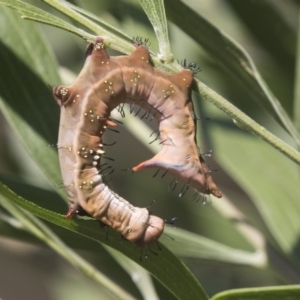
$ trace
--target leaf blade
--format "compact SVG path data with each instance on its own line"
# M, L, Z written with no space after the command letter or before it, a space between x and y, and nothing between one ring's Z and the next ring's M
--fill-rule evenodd
M283 108L278 100L272 93L267 86L256 68L254 63L248 53L239 45L224 33L207 21L201 16L195 12L181 1L165 0L165 4L167 13L167 17L189 35L222 65L236 76L245 86L249 91L265 109L281 122L294 139L297 144L300 145L300 135L290 118Z
M295 300L299 299L300 295L300 285L289 285L291 286L269 287L255 288L241 289L231 290L217 294L210 299L213 300L239 300L237 299L246 300L251 300L255 299L266 300L272 299L273 300Z
M164 61L169 62L174 60L173 54L171 53L169 40L167 23L165 9L163 0L139 0L140 3L148 17L152 25L156 35L159 46L159 52L158 57Z
M64 228L85 236L93 240L101 242L121 252L147 270L160 281L177 297L181 299L192 299L196 297L198 299L208 299L207 295L199 283L182 262L165 247L160 244L162 250L159 255L154 257L155 260L150 261L150 258L141 262L140 257L140 250L133 244L128 242L124 244L120 244L120 238L117 233L112 232L109 239L107 240L105 231L100 230L96 221L78 220L73 219L71 220L65 219L64 216L42 208L18 196L6 187L0 182L0 191L1 195L21 208L45 220Z

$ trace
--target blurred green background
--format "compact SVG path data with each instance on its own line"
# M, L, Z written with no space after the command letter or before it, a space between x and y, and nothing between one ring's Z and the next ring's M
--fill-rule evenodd
M300 279L299 224L299 167L265 143L236 126L229 117L195 95L197 114L204 119L197 122L200 148L202 153L213 150L212 157L206 158L207 164L212 168L214 180L224 194L224 198L218 199L210 197L193 201L193 191L189 191L184 197L178 198L181 184L172 192L167 191L172 178L168 176L151 178L156 170L149 170L133 175L120 169L129 168L153 155L147 144L152 139L145 134L143 144L125 126L134 117L129 114L129 107L125 107L126 117L118 128L121 133L107 132L103 140L108 143L116 141L116 145L108 148L109 156L116 159L112 164L115 169L111 183L112 189L119 193L136 206L145 207L151 204L150 211L165 219L178 218L174 227L184 229L234 248L257 253L263 250L267 258L266 264L232 263L181 254L181 257L210 296L230 288L255 287L298 283ZM245 48L250 55L268 85L293 120L294 112L295 72L299 1L203 0L193 1L183 1L194 10ZM20 232L18 241L16 231L13 239L5 211L0 209L0 230L2 234L0 246L0 298L7 299L111 299L103 293L99 286L76 271L54 253L25 233ZM207 52L180 29L170 22L169 27L171 49L176 59L197 63L201 70L197 77L260 124L291 145L296 146L288 135L230 70L226 70ZM34 199L42 206L53 208L62 214L67 210L67 206L54 191L56 187L50 186L1 114L0 175L2 181L16 192L29 200ZM157 53L158 47L151 25L137 1L105 0L71 1L97 15L133 37L138 36L149 38L152 50ZM44 25L38 24L51 47L60 66L77 74L83 66L85 45L84 41L66 32ZM140 300L141 296L131 279L106 251L99 246L99 253L85 251L79 252L115 281ZM172 295L155 280L160 299L176 299ZM164 236L163 241L167 240L169 249L176 248L176 242ZM37 0L25 1L54 12ZM53 113L53 124L59 125L58 108ZM0 21L0 27L6 32L14 29L6 28L7 24ZM254 235L243 232L244 227L255 231ZM148 121L148 125L154 129L158 125ZM61 82L48 82L51 87ZM111 55L117 54L110 50Z

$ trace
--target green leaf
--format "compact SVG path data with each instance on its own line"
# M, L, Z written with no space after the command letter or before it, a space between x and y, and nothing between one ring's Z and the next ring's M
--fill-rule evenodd
M280 9L280 4L275 2L264 1L248 1L243 3L238 0L229 0L227 1L243 23L255 39L261 46L276 62L284 73L286 75L292 80L292 73L294 70L296 41L296 32L295 28L292 24L289 9L294 9L293 3L287 3L288 5L284 9ZM255 18L252 17L255 13Z
M0 106L2 112L12 128L24 145L27 151L46 176L49 182L53 185L61 182L56 151L52 148L46 145L56 143L58 128L59 108L53 99L51 89L47 86L61 81L57 73L57 66L52 54L42 38L34 23L29 22L25 22L19 18L18 14L7 8L1 8L0 13L0 17L3 23L2 30L2 38L0 42L0 72L1 76L0 87ZM14 32L10 28L17 28Z
M105 31L106 29L106 35L112 35L117 36L127 41L128 42L132 42L132 37L131 37L123 32L119 29L104 21L94 14L78 6L72 4L72 3L64 1L60 1L62 2L68 7L84 16L100 25Z
M43 219L59 226L87 237L93 240L101 242L121 252L147 270L172 292L178 299L209 299L199 283L182 262L164 246L160 244L161 251L156 255L149 253L147 259L141 256L140 248L131 243L127 242L121 243L120 236L115 232L110 233L109 239L107 239L105 230L99 230L98 222L85 220L65 219L64 216L42 208L22 198L15 194L0 182L0 192L3 197L23 209Z
M45 225L37 218L30 213L21 209L12 202L10 197L18 197L12 194L3 184L0 184L0 204L21 222L26 230L47 244L51 248L64 258L77 269L97 282L104 289L116 299L129 300L133 300L133 297L109 279L103 274L97 270L90 264L68 247Z
M52 60L46 61L50 56L33 23L23 23L18 15L7 9L3 9L1 17L6 21L7 38L1 49L1 70L6 70L1 86L2 98L1 106L8 120L26 146L28 151L51 180L57 183L60 177L58 168L57 155L47 144L51 144L56 140L58 120L58 108L47 85L41 78L52 84L60 81L56 72L56 63ZM183 299L185 296L190 298L196 295L203 295L202 299L207 299L203 290L195 278L177 258L162 245L163 250L155 259L155 264L151 259L140 261L140 250L130 243L121 244L119 234L111 234L108 244L128 255L147 269L166 285L174 294ZM38 207L16 196L2 185L2 195L41 217L57 225L89 237L97 241L106 241L106 232L99 230L98 222L66 220L63 216ZM18 28L17 34L11 36L11 24ZM37 45L32 49L30 45ZM41 105L36 101L42 101ZM11 86L12 81L15 85ZM37 51L41 51L42 55Z
M186 231L178 228L176 230L166 227L164 231L176 241L171 240L168 236L162 236L161 241L172 250L172 252L180 257L189 258L195 258L205 260L210 260L238 264L252 265L258 267L263 268L267 266L265 249L255 247L258 245L254 245L255 252L251 253L251 252L244 251L227 246L212 240ZM155 153L159 152L160 144L155 144L149 145L147 137L149 137L154 130L138 118L131 117L133 118L126 117L126 127L135 138ZM119 114L115 111L112 112L112 117L117 119ZM224 200L222 198L220 205L224 204ZM221 214L219 217L222 218Z
M254 97L259 104L263 105L267 112L278 118L297 143L300 146L300 135L287 114L279 102L269 89L256 68L250 56L242 47L220 30L207 21L181 1L177 0L165 0L167 17L205 49L210 55L240 80Z
M293 252L298 242L300 226L300 220L297 212L300 211L300 203L298 200L300 196L299 190L295 189L299 181L299 167L295 164L279 154L279 153L261 141L228 123L227 126L211 126L210 134L215 137L214 147L218 150L214 152L218 161L239 185L244 189L254 202L272 234L283 251L288 255L293 255Z
M296 66L295 81L294 100L293 104L294 120L295 126L298 130L300 133L300 16L299 14L298 27L297 41L296 56Z
M241 289L231 290L224 292L218 294L212 297L211 300L272 300L298 300L300 297L300 285L293 285L287 286L275 287L249 288L245 289Z
M228 263L248 265L262 268L266 267L266 261L265 256L258 252L253 253L233 248L204 237L179 228L174 229L166 226L165 231L168 235L163 235L160 240L167 247L176 255L183 258L188 258L205 260L218 261L224 263ZM0 176L0 180L9 187L13 189L19 195L25 198L30 198L33 203L56 212L60 212L64 213L66 210L66 205L61 202L59 198L54 192L38 188L25 183L5 178ZM63 237L63 240L69 245L74 248L92 251L98 251L99 247L96 245L89 243L86 239L77 237L75 240L73 235L68 236L59 231L57 227L55 232ZM22 238L19 232L14 232L12 237Z
M53 7L67 16L71 18L87 28L99 36L105 39L106 45L110 47L123 53L129 53L133 52L134 48L132 44L125 41L119 37L119 32L113 27L109 25L105 22L100 20L96 23L103 24L107 25L104 27L100 26L87 18L82 14L75 11L66 1L48 0L42 0L46 3ZM93 38L90 39L92 42ZM121 35L124 37L124 34Z
M263 139L279 150L284 154L299 164L300 164L300 154L273 135L264 128L260 126L250 118L219 95L198 80L197 79L198 94L199 92L203 99L209 101L236 120L239 125L245 129L250 131ZM99 34L105 34L107 32L97 25L74 11L66 5L64 5L60 2L53 0L44 0L46 2L85 26ZM134 50L134 46L133 46L121 39L113 35L107 35L109 36L105 39L111 48L118 50L124 53L130 53ZM168 64L163 64L157 57L152 57L153 62L156 67L164 71L173 73L174 72L178 72L181 68L178 63Z
M123 255L123 254L108 247L105 247L107 250L131 277L133 281L137 286L139 288L140 292L142 295L144 300L158 300L159 298L157 294L150 276L150 274L137 264Z
M170 62L174 60L173 54L171 53L169 40L168 35L168 30L166 17L164 5L164 0L139 0L140 3L148 17L152 25L156 35L159 46L159 52L158 57L163 61Z
M175 240L173 241L167 236L162 236L161 239L164 245L169 247L174 253L180 257L187 258L195 258L205 260L218 261L224 263L230 263L242 265L249 265L257 267L262 268L266 267L267 263L266 258L264 254L260 252L256 252L252 253L227 246L220 243L212 240L187 231L182 229L176 228L176 230L171 230L168 228L166 228L166 232Z
M94 37L82 30L58 18L53 15L26 3L20 0L0 0L0 4L1 4L16 10L20 13L22 18L31 20L35 21L54 26L73 33L87 40L90 40Z

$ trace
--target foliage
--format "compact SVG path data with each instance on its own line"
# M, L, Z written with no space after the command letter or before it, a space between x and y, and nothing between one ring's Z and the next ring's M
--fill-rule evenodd
M300 221L298 214L300 207L298 187L300 156L297 150L300 144L299 97L298 69L294 70L298 57L296 27L287 19L285 12L298 4L286 1L279 10L278 4L267 1L244 1L241 7L238 0L224 1L222 5L230 11L230 24L238 33L244 25L252 34L252 43L261 55L253 55L259 63L260 73L249 54L232 38L201 16L206 9L211 13L208 18L220 18L220 10L212 4L194 4L193 8L178 0L124 1L75 1L76 5L60 0L43 0L65 16L43 5L39 8L19 0L0 0L0 12L3 31L0 38L0 105L2 113L13 131L12 140L15 146L3 151L0 191L0 231L3 236L36 244L45 243L81 272L97 282L108 299L131 299L135 298L154 299L175 297L179 299L208 299L208 295L214 295L212 299L298 299L300 294L299 287L300 267L299 241ZM182 68L176 59L181 55L203 62L202 71L195 80L195 104L199 118L198 127L202 149L213 148L213 159L207 158L211 165L218 166L219 172L214 174L225 196L221 199L201 199L198 204L192 201L192 192L183 199L177 197L178 189L171 193L166 188L168 179L152 179L149 172L136 178L117 174L113 179L114 188L129 199L141 199L134 204L142 207L147 206L156 195L159 200L151 208L158 215L168 218L178 214L177 228L168 226L159 247L142 251L129 243L123 242L116 233L99 228L96 221L83 219L66 220L63 216L66 210L64 189L57 188L60 178L56 149L47 146L57 140L59 109L53 100L50 86L72 81L74 73L59 66L54 58L52 46L61 61L78 70L84 61L71 61L77 56L75 43L70 34L44 27L40 30L37 24L23 19L33 20L63 29L89 41L98 35L103 37L111 49L127 54L133 51L131 35L150 37L153 63L159 69L173 73ZM111 155L118 158L115 168L128 167L148 156L149 152L158 150L159 145L149 145L148 137L154 129L152 123L143 124L139 118L127 113L117 145L111 148ZM132 277L134 284L125 285L122 272L120 266ZM104 271L106 260L115 261L112 273ZM268 285L274 287L238 289L217 293L230 288ZM87 259L75 250L88 250L92 256ZM133 150L127 146L138 140L140 145ZM147 270L156 278L157 292ZM252 23L250 13L255 14L257 23ZM201 116L209 116L211 120L207 122ZM235 278L236 284L230 283L230 277ZM80 44L80 56L85 46ZM3 134L12 135L8 128ZM159 280L167 289L157 285ZM284 101L274 97L275 92ZM31 169L34 163L39 171ZM276 31L285 32L278 37ZM169 41L168 27L172 33ZM166 17L177 26L167 22ZM71 299L77 299L74 292Z

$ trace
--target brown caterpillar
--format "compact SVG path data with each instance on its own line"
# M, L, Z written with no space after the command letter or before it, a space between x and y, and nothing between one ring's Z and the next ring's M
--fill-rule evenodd
M110 112L121 103L134 103L154 114L159 124L159 131L162 147L157 155L133 168L134 171L152 167L164 169L185 183L205 194L211 194L221 198L221 194L214 183L202 156L198 154L198 149L195 142L195 126L193 108L191 97L192 72L186 69L174 75L167 74L152 67L148 50L144 45L136 45L136 50L128 56L109 57L106 52L102 38L97 38L94 43L89 44L86 51L86 59L83 69L73 84L69 86L59 86L54 88L54 96L61 108L60 127L58 145L61 149L59 153L60 163L63 180L66 187L70 206L67 217L71 217L80 207L90 215L118 231L125 238L141 246L147 245L158 239L164 230L164 221L158 217L150 215L147 209L135 207L107 187L101 175L101 156L104 152L102 141L102 135L107 127L116 125L110 118Z

